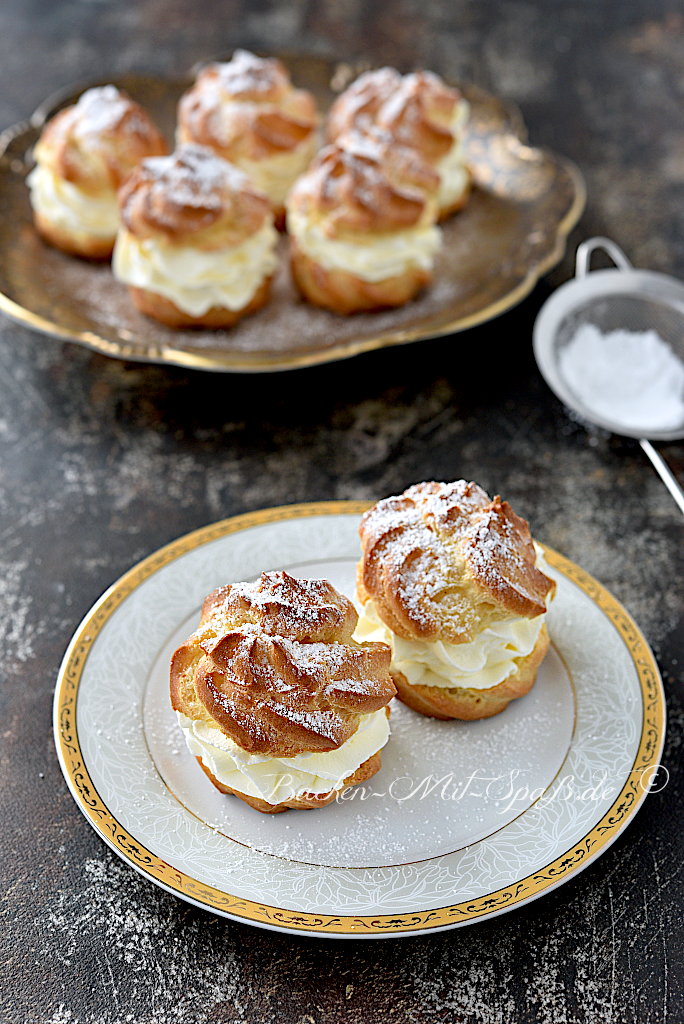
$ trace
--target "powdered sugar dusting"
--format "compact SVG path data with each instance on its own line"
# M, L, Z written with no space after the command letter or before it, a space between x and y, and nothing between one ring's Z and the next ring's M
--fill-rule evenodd
M503 604L503 615L513 609L512 602L523 602L517 613L531 615L541 613L551 582L534 568L535 553L527 524L496 498L492 503L478 485L461 480L450 484L430 482L409 488L403 495L381 501L365 515L360 530L364 552L364 582L370 594L385 608L405 617L423 636L445 633L453 643L470 639L480 620L472 601L459 595L460 590L472 576L490 592L492 603Z
M244 173L216 155L206 147L189 144L181 147L172 156L151 157L142 161L141 168L145 179L169 201L180 206L210 208L215 209L221 207L226 192L239 191L250 186Z
M358 619L352 603L324 579L294 578L284 571L263 573L256 582L231 584L214 591L204 603L201 626L188 643L206 655L194 668L194 687L210 714L240 746L251 751L276 753L279 749L299 746L306 751L321 748L337 748L357 730L360 716L383 708L395 693L389 674L390 652L384 644L358 644L351 638ZM181 701L178 709L191 714Z
M339 747L342 736L339 717L335 710L331 709L325 710L319 709L311 711L297 708L282 702L272 704L273 713L287 722L293 723L302 727L308 732L327 738L332 743Z
M433 633L439 629L438 607L439 597L448 587L454 576L453 558L443 542L438 526L447 517L449 510L458 510L458 502L468 486L464 480L450 485L429 483L412 487L402 495L380 501L364 516L361 533L366 571L370 580L379 579L379 593L391 602L394 593L409 620L422 631ZM487 496L482 492L482 505Z
M101 134L115 129L130 110L133 103L112 84L87 90L81 95L74 109L75 120L81 133Z
M498 510L490 508L478 513L477 519L464 531L464 538L467 546L469 563L476 569L478 578L494 589L505 582L506 576L524 577L531 564L529 538L527 543L516 534L510 520L502 516Z
M684 364L666 342L653 330L640 332L617 330L604 334L593 324L583 323L565 346L560 350L559 359L560 370L572 390L589 411L613 423L632 429L669 430L684 426Z
M230 62L211 64L208 70L216 74L218 83L222 91L233 97L245 94L271 93L275 88L288 86L288 77L282 65L274 59L259 57L247 50L237 49Z
M231 584L217 592L220 602L212 613L242 623L246 614L266 633L300 641L329 640L328 634L339 633L339 640L351 635L355 613L349 601L326 580L294 578L284 571L263 573L255 582Z
M444 250L437 255L433 282L417 299L400 308L381 312L341 317L303 302L297 295L290 277L287 237L279 239L279 267L274 278L269 303L255 315L246 318L229 330L174 330L143 316L133 306L125 286L114 280L109 267L74 260L42 243L32 228L28 194L21 181L21 200L17 198L15 208L24 210L17 229L22 242L7 253L8 294L50 322L55 322L72 332L89 331L109 343L126 358L170 361L196 357L207 358L212 366L226 364L252 369L265 368L301 358L321 357L333 349L351 350L383 335L417 331L427 337L454 315L471 317L511 285L510 251L521 252L519 214L512 203L491 194L475 191L466 210L443 225ZM473 244L473 238L491 238L495 232L498 240L494 261L491 249ZM31 289L27 291L24 266L31 265Z

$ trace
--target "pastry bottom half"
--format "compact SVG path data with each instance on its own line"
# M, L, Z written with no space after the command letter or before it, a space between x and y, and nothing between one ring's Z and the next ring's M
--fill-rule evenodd
M529 692L534 684L538 670L550 646L548 630L545 624L541 629L537 643L528 656L517 660L517 670L500 683L488 689L447 688L410 684L402 673L393 671L392 676L398 692L398 698L405 704L421 714L443 720L455 719L474 720L491 717L503 711L512 700L523 696Z
M417 266L413 266L400 275L375 282L367 281L347 271L326 269L303 252L293 238L291 244L291 269L294 282L303 297L313 304L343 315L400 306L412 299L431 279L431 273Z
M381 767L381 754L379 750L359 766L354 773L345 779L341 789L318 795L312 794L304 794L299 797L273 805L262 799L246 795L219 782L199 757L195 757L203 771L218 790L226 794L232 794L260 812L270 814L280 813L289 809L312 809L322 807L334 801L339 794L349 787L366 781L379 771Z
M202 328L217 329L231 327L241 319L261 308L268 299L271 281L271 276L265 278L248 303L240 309L232 310L225 307L212 307L200 316L194 316L182 310L169 299L156 292L130 285L129 292L133 302L138 310L147 316L173 328Z
M104 236L90 235L85 232L69 231L55 225L39 211L33 210L33 218L36 229L43 239L53 246L70 255L92 260L105 261L111 258L115 240L115 236Z

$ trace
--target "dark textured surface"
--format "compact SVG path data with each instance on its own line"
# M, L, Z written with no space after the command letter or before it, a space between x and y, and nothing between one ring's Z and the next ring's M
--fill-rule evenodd
M0 1019L4 1024L150 1024L158 1022L439 1022L674 1022L684 1021L681 918L681 735L681 517L635 444L596 436L571 423L540 381L530 354L530 325L549 285L543 285L520 309L473 333L292 375L234 379L117 363L1 323L0 356L2 709L3 974ZM141 878L110 853L83 820L62 781L52 743L49 709L56 670L72 630L103 589L142 556L189 529L230 514L288 501L385 495L419 479L463 476L501 493L534 522L538 535L598 576L632 612L655 649L666 681L670 718L665 760L672 777L612 848L581 876L539 902L491 922L434 937L370 944L321 942L263 932L195 911ZM588 180L590 204L574 239L604 231L620 242L637 263L684 276L684 78L684 21L674 6L657 3L459 2L449 1L234 3L147 0L137 3L5 1L0 10L0 124L23 118L51 91L77 79L134 69L166 72L235 45L298 49L383 62L420 63L474 80L521 103L534 143L551 145L578 161ZM672 444L665 449L672 464L684 474L684 449ZM571 273L568 258L549 280L557 285Z

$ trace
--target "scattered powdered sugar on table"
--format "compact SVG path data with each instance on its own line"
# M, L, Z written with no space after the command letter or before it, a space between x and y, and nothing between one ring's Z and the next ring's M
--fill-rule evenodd
M131 101L125 96L113 85L107 85L90 89L83 93L75 107L75 111L77 118L77 125L81 131L97 135L113 131L131 108Z
M586 323L578 328L566 346L561 349L559 363L562 375L577 397L587 409L612 422L643 431L675 429L684 424L684 364L667 343L653 330L639 332L616 330L603 334L594 324Z

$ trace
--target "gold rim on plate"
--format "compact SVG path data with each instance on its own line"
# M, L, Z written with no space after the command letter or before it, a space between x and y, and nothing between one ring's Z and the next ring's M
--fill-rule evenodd
M124 828L101 799L91 779L80 749L76 719L79 686L89 653L104 626L122 602L148 578L173 561L211 541L266 523L326 515L361 515L370 505L361 501L328 501L280 506L233 517L189 533L147 557L118 580L93 607L78 628L65 655L57 680L54 708L55 740L61 766L75 801L95 830L125 861L164 888L198 906L263 927L344 937L395 935L449 928L515 908L549 891L586 867L616 839L646 797L645 779L657 769L664 739L665 705L661 680L654 656L635 622L619 602L593 577L553 549L544 548L549 564L579 587L613 624L629 651L638 678L643 708L639 743L628 778L608 811L583 838L540 870L483 897L427 911L396 915L349 916L296 912L236 897L206 884L173 867L144 846Z

